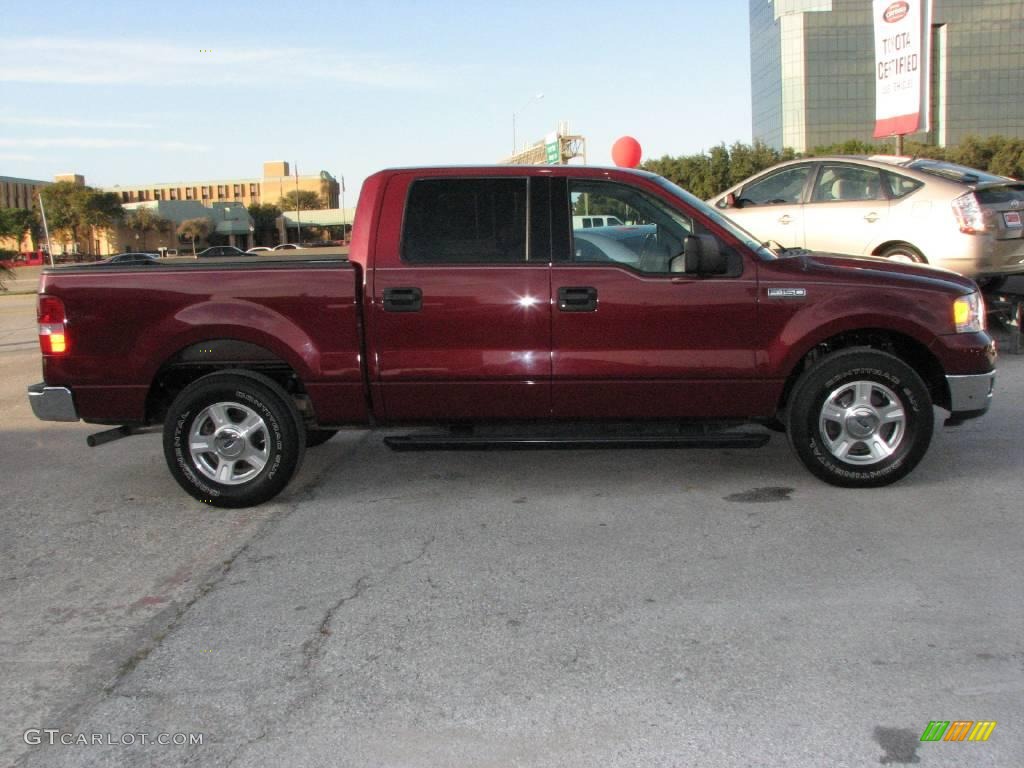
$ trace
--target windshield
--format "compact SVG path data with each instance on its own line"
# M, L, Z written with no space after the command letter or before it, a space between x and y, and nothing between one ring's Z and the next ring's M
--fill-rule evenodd
M688 205L698 209L707 217L726 230L763 258L770 260L778 258L777 254L764 245L759 239L714 208L672 182L660 176L656 176L655 180L658 184Z
M988 173L977 169L953 163L924 159L916 159L903 164L904 167L924 172L939 177L966 184L973 184L991 182L1006 182L1008 178Z

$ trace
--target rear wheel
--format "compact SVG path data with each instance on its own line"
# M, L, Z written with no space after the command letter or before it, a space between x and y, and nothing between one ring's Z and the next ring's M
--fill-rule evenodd
M927 260L921 252L909 244L903 243L890 246L881 252L880 256L897 262L926 264Z
M849 349L827 356L806 371L795 385L788 409L788 431L791 444L800 459L812 473L831 484L846 487L877 487L895 482L910 472L927 452L933 430L932 403L926 385L915 371L893 355L871 349Z
M302 421L289 396L271 378L251 372L233 371L204 376L186 387L175 399L168 412L164 430L164 452L170 471L180 485L193 497L217 507L244 507L259 504L277 495L288 483L300 466L306 448L306 436Z

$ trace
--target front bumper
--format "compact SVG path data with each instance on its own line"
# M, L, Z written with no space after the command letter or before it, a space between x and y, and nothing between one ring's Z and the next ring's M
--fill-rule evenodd
M946 379L950 394L950 407L951 417L959 421L983 415L989 409L992 399L996 370L987 373L970 375L947 375Z
M73 399L71 391L64 387L49 387L42 383L28 386L28 397L34 414L39 420L70 422L78 421L79 417Z

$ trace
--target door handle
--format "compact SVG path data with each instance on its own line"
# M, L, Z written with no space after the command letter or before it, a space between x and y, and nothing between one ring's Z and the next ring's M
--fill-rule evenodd
M597 311L597 289L593 287L559 287L558 292L558 305L560 310L566 312L582 312Z
M385 289L383 293L383 310L391 312L416 312L422 309L422 290L415 287L396 287Z
M879 218L878 213L872 212L863 217L867 222L872 223L876 222Z
M787 213L778 219L779 223L786 225L791 223L792 219Z

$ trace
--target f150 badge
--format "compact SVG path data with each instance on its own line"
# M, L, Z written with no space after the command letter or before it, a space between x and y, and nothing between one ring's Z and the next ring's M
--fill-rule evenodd
M768 297L783 298L805 298L807 294L807 290L804 288L795 288L782 287L778 288L768 288L767 293Z

